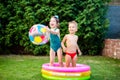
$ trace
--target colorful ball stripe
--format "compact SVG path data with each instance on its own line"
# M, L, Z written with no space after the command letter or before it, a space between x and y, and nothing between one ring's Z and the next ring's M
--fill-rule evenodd
M40 24L36 24L32 26L29 31L29 38L32 43L37 45L41 45L46 44L49 40L49 34L46 29L45 26L45 25Z

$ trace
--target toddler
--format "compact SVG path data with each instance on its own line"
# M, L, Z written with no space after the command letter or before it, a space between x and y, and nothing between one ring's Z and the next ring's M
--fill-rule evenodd
M70 21L72 22L69 22L68 26L69 34L66 34L63 39L61 43L62 47L64 52L66 53L65 58L66 67L70 67L70 63L72 62L72 67L76 67L77 55L76 51L78 51L79 55L81 55L81 52L79 48L77 43L78 39L78 36L76 35L75 34L77 30L77 23L74 21ZM66 43L66 47L65 45Z
M49 23L50 29L48 27L47 29L50 34L50 66L53 66L54 61L55 57L55 53L57 53L58 59L58 63L59 61L60 66L63 66L62 59L62 53L61 46L60 35L60 31L58 27L59 25L59 20L58 16L52 16Z

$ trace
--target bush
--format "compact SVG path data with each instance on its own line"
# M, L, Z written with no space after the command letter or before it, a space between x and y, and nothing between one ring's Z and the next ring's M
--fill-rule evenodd
M44 55L48 54L49 50L49 43L48 43L45 45L39 46L33 45L30 41L28 36L28 32L30 28L32 25L40 23L41 24L48 25L50 17L53 15L59 15L60 19L60 25L61 35L61 39L62 39L64 35L68 32L67 28L68 24L68 22L72 20L76 20L77 21L79 26L77 34L79 37L79 42L78 42L81 49L84 54L91 54L89 55L97 54L101 51L103 44L104 37L109 23L105 16L107 9L107 5L106 3L110 1L108 0L63 0L18 0L5 0L0 2L0 11L1 9L0 18L1 18L0 23L0 47L2 48L1 51L5 51L8 50L15 53L19 54L19 52L23 54L28 53L32 53L36 55L38 54L43 55ZM16 47L19 51L15 52Z

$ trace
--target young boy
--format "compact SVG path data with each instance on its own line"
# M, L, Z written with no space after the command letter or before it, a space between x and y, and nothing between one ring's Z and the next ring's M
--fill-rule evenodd
M77 50L80 56L81 54L81 52L79 48L77 43L78 39L78 36L76 35L75 34L77 30L77 23L74 21L70 21L72 22L69 22L68 26L69 34L66 34L63 39L61 44L64 52L66 53L65 57L66 67L70 67L70 63L72 62L72 67L76 67L77 57L77 53L76 52ZM66 47L65 45L66 43Z

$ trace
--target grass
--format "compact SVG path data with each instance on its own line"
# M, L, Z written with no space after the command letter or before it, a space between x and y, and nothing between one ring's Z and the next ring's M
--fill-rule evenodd
M29 56L21 55L1 55L0 58L0 80L47 80L45 79L41 76L41 72L40 72L42 64L50 62L49 61L49 56L31 56L27 55ZM91 80L120 80L120 60L110 58L101 56L80 56L82 57L78 57L78 61L77 63L90 65L92 73L91 78ZM56 60L57 62L57 57ZM64 62L64 59L63 60Z

